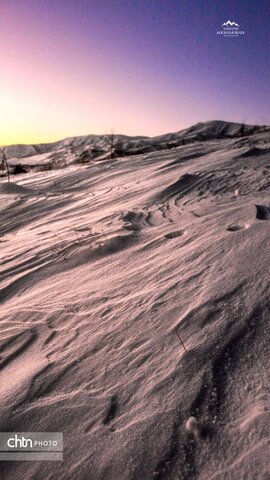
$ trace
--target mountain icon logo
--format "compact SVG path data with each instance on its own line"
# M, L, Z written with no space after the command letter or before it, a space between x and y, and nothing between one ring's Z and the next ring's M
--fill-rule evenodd
M225 26L232 26L230 27L234 26L239 27L239 24L233 21L232 23L229 19L227 22L223 23L222 27Z
M241 28L240 28L239 24L234 21L229 20L225 22L224 22L220 28L218 29L216 33L222 37L228 37L233 38L242 37L245 35L245 31Z

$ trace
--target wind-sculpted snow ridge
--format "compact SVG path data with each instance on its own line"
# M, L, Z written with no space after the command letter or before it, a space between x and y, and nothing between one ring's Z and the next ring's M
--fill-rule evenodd
M243 137L209 139L136 155L103 160L95 159L85 165L71 165L64 169L18 175L9 184L3 180L0 190L1 225L0 230L1 263L0 270L1 329L0 346L0 431L64 432L64 462L2 462L0 479L77 480L211 480L267 480L269 472L269 406L270 312L269 301L270 225L269 218L270 194L270 132L262 130ZM70 148L68 140L62 151Z

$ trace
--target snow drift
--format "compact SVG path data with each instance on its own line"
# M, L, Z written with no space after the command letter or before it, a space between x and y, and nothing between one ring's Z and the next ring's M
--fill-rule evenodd
M267 479L269 472L269 362L270 354L269 301L270 225L269 218L270 192L270 130L252 126L242 137L241 126L207 121L172 137L134 140L147 152L100 161L92 157L89 163L43 172L34 171L13 177L10 185L2 183L0 191L1 211L1 254L0 431L59 431L64 433L64 462L5 462L1 467L1 478L103 480ZM70 147L84 148L90 137L84 140L66 140L57 144L58 159L70 155ZM47 152L25 146L26 162L38 155L51 155L53 149L50 145ZM9 157L23 158L22 149L9 147ZM170 142L185 138L171 149Z

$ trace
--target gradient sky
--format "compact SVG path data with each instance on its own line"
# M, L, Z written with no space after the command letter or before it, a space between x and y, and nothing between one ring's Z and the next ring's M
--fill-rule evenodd
M182 129L200 121L220 119L250 123L270 124L270 0L139 0L0 0L0 144L48 142L75 135L108 133L113 128L116 133L154 135ZM242 38L224 38L215 34L226 20L236 21L246 33Z

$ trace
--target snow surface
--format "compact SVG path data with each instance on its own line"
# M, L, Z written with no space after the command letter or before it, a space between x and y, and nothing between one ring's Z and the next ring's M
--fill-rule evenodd
M9 186L3 178L0 189L1 232L0 241L1 254L0 431L64 432L64 462L2 462L0 479L75 480L241 480L267 480L270 471L269 370L270 330L269 326L270 202L270 130L250 127L249 134L241 137L241 126L224 122L207 122L186 130L183 134L172 134L154 139L123 139L132 149L137 141L146 153L129 155L112 159L91 157L88 163L44 172L36 171L11 177ZM63 154L68 159L73 142L81 147L82 139L59 142L57 163ZM189 140L173 148L170 142L178 136ZM22 159L21 149L13 147L17 157ZM36 147L36 155L51 154Z

